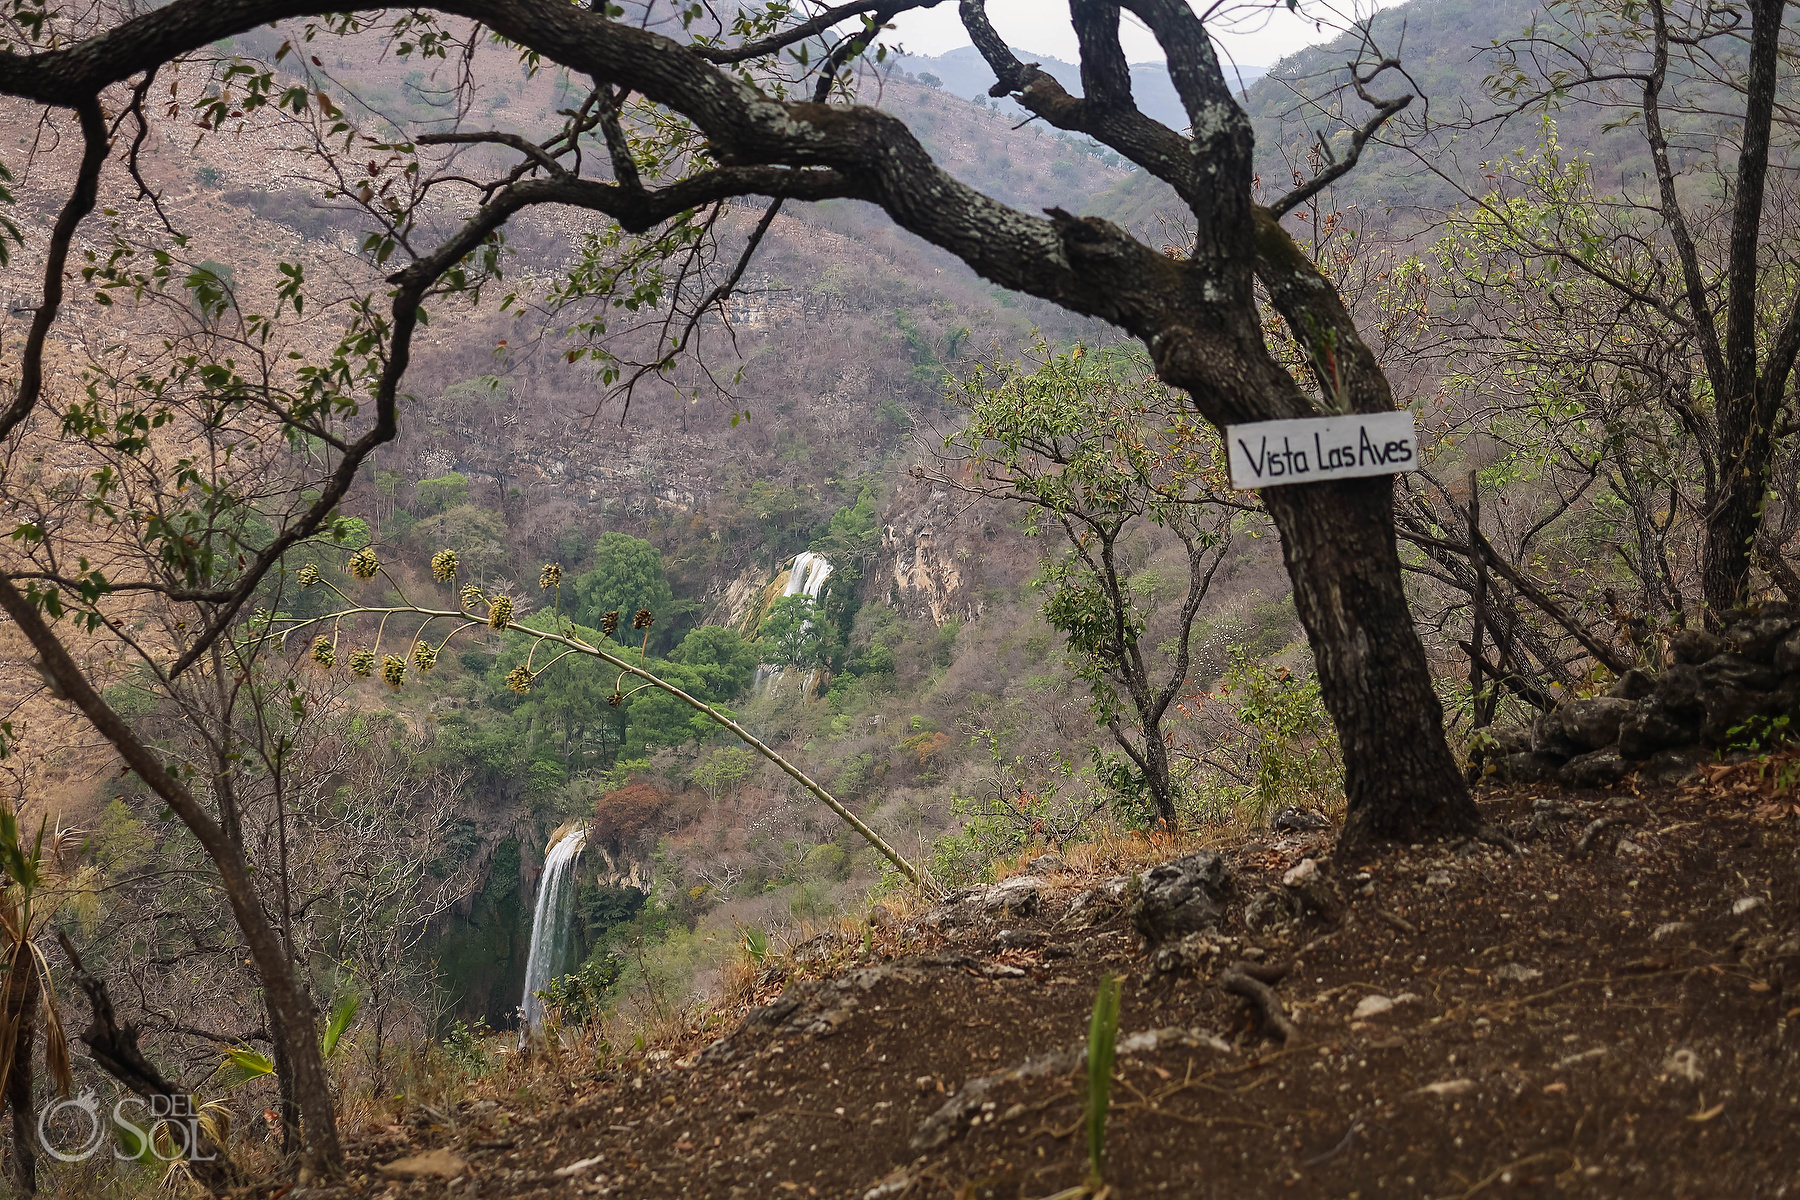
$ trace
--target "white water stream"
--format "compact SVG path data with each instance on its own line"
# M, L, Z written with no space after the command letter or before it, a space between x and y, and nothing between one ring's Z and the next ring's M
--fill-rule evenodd
M544 1007L536 994L558 975L569 948L574 905L575 866L585 846L587 828L579 825L566 833L548 849L539 882L521 1008L521 1039L541 1028Z
M788 596L803 594L816 603L820 599L824 586L835 569L823 556L810 551L800 553L794 560L782 595Z
M783 598L802 594L817 605L828 580L834 571L834 567L824 556L811 551L807 551L795 556L782 592ZM758 668L753 687L759 693L769 686L776 686L785 677L785 669L777 666L764 665ZM802 694L810 693L817 671L809 671L802 685Z

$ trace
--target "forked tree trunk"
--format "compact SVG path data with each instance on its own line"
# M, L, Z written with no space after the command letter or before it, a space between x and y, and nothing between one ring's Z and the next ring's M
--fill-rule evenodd
M1174 833L1179 830L1180 820L1176 805L1170 764L1160 718L1140 709L1139 728L1142 734L1141 743L1135 742L1122 722L1115 720L1108 724L1115 742L1138 769L1150 796L1155 822L1161 832Z
M1341 842L1349 847L1379 839L1409 840L1474 833L1480 826L1477 810L1444 738L1441 709L1406 600L1393 531L1391 477L1383 477L1272 488L1261 494L1280 532L1284 559L1294 587L1297 610L1309 636L1324 701L1336 727L1343 757L1348 814Z

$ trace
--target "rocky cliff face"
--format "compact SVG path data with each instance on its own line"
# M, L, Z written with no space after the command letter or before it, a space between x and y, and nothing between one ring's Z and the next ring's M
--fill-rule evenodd
M989 572L1001 563L995 561L997 531L985 504L970 509L967 500L917 480L902 489L888 511L882 531L880 559L870 578L870 599L878 599L914 618L928 618L940 626L951 620L970 620L980 615ZM998 556L1010 567L1013 555Z

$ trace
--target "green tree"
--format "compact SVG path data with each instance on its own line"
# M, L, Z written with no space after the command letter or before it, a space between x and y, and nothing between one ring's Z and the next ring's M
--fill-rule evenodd
M666 631L674 597L665 575L661 553L648 541L616 531L601 535L594 547L593 568L574 579L572 589L576 618L589 625L598 626L606 612L617 612L627 629L635 612L646 609L653 613Z
M756 646L735 630L718 626L702 626L688 632L680 644L670 655L671 660L691 670L700 679L700 698L710 701L729 700L741 695L752 683L759 660Z
M415 487L414 511L419 515L427 516L468 503L471 486L466 476L454 471L432 479L421 480Z
M823 620L818 605L803 593L779 598L769 608L758 627L758 643L762 660L769 665L811 670L824 666L829 661L831 646L829 638L830 628Z
M609 701L615 685L613 677L593 663L575 661L562 664L534 676L527 703L520 706L521 711L528 711L560 745L561 763L571 776L590 768L611 766L625 740L626 712ZM522 624L554 633L559 624L550 613L539 613L525 619ZM599 631L576 625L574 635L593 643L600 639ZM515 657L529 648L525 638L509 638L509 649ZM503 672L495 671L496 696L508 695L500 678Z
M500 514L471 504L460 504L419 523L412 532L413 542L430 551L448 547L456 549L460 565L459 576L465 580L481 580L491 578L506 571L511 555L508 545L508 529Z
M758 765L755 755L739 746L720 747L694 768L690 776L690 781L706 795L711 806L716 813L724 797L754 775Z
M1170 709L1188 681L1193 621L1230 544L1230 522L1244 503L1227 498L1219 441L1169 389L1152 377L1140 356L1127 351L1050 353L1040 342L1041 363L977 370L964 381L957 396L969 410L965 425L945 443L974 462L973 475L956 466L932 477L942 485L1031 507L1030 533L1055 529L1064 548L1044 559L1036 584L1045 591L1044 616L1065 637L1073 668L1092 690L1094 713L1130 761L1123 790L1144 796L1158 821L1172 830L1178 822L1174 782L1163 725ZM1124 541L1150 528L1171 535L1185 553L1185 586L1168 590L1180 600L1173 614L1155 577L1132 579L1124 558ZM1159 615L1166 640L1145 646L1145 633Z
M625 702L627 720L623 755L629 758L643 757L654 748L680 746L701 736L713 727L682 701L662 690L646 688L635 692ZM663 679L700 699L704 699L704 681L699 673L680 664L652 659L646 666Z

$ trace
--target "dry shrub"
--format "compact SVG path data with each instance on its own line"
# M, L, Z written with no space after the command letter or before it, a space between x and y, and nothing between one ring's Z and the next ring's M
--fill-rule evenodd
M671 795L648 781L636 780L620 788L602 794L596 802L593 835L616 852L628 845L637 842L654 829L670 803Z

